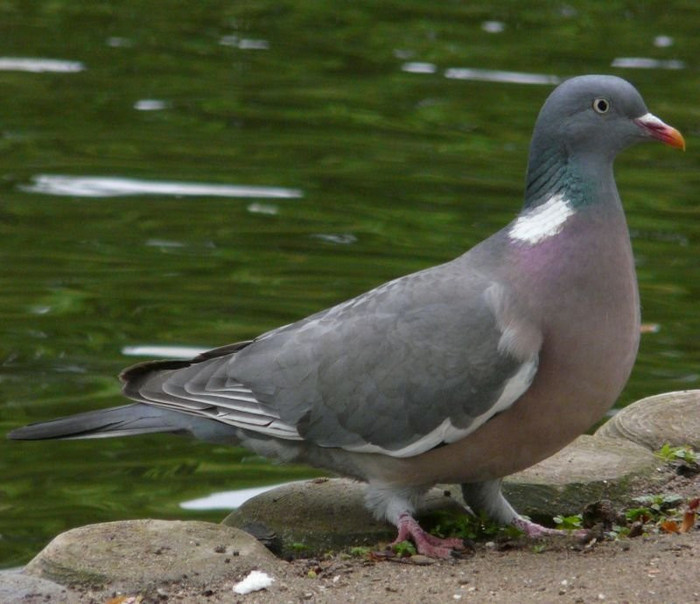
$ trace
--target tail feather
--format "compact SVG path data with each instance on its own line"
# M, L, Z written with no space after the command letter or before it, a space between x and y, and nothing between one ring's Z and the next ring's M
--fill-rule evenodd
M253 341L243 341L209 350L189 360L159 360L142 362L131 366L122 371L119 377L123 386L123 394L136 401L144 400L139 390L145 382L156 374L164 372L170 372L182 369L217 358L234 355Z
M173 360L153 361L138 364L126 369L120 376L123 383L123 391L126 396L140 402L108 409L84 412L71 416L25 426L11 431L6 437L15 440L73 439L105 438L155 433L172 433L187 434L204 441L229 444L238 443L238 429L209 417L202 417L182 410L160 407L153 401L144 399L139 390L142 384L156 375L182 369L217 358L234 354L251 343L246 341L208 351L188 361Z
M114 437L166 432L182 432L183 426L169 421L173 415L159 408L137 403L103 410L90 411L45 422L31 424L11 431L7 436L14 440L71 439L80 439Z

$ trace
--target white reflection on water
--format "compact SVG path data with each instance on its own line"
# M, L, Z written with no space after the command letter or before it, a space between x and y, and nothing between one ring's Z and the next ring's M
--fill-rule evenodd
M0 71L20 71L36 73L48 72L63 73L73 73L82 71L86 68L82 62L56 59L33 58L19 57L0 57Z
M58 175L39 175L32 178L32 183L28 185L20 185L20 189L26 192L65 196L92 197L108 197L138 195L206 196L244 198L300 198L304 193L298 189L262 186L228 185L163 181L150 181L113 177L85 177Z
M429 74L436 73L438 68L435 64L424 62L407 62L402 65L401 69L406 72L413 73L418 73Z
M678 70L685 68L685 62L678 60L661 60L643 57L619 57L612 60L611 67L639 69L655 69Z
M450 68L445 71L445 77L452 79L457 79L524 84L533 84L556 85L562 81L558 76L543 74L504 71L473 68Z
M219 45L235 47L244 50L265 50L269 49L269 41L262 39L258 39L240 38L235 35L227 35L220 38Z
M352 244L357 242L357 237L350 233L317 233L310 236L330 243L347 245L348 244Z
M279 211L278 206L271 204L263 204L255 202L247 205L247 210L252 213L258 214L271 215L277 215Z
M232 509L240 507L246 501L258 495L273 489L289 484L293 484L293 482L278 484L261 487L241 489L240 490L215 493L208 496L180 503L180 507L184 509L197 510Z
M484 21L481 25L482 30L488 33L502 33L505 28L505 23L498 21Z
M166 109L168 106L167 102L162 100L156 99L142 99L137 101L134 105L134 109L141 111L156 111Z
M145 243L145 245L150 247L171 248L179 248L186 247L184 243L177 241L166 240L158 239L148 239Z
M181 359L190 359L211 349L212 348L205 348L189 346L142 345L136 345L132 346L125 346L121 349L121 353L126 356Z
M654 40L654 46L662 48L665 48L673 46L675 40L671 36L665 35L657 35Z
M134 46L134 42L130 39L125 37L117 36L113 36L106 39L106 44L113 48L129 48Z

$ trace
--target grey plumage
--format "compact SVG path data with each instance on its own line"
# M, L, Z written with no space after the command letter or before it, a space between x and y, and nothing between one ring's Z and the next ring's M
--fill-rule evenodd
M399 537L411 536L425 554L445 555L458 544L426 536L411 517L422 494L437 481L465 483L464 495L473 506L535 534L545 529L519 518L500 493L500 478L551 455L590 426L614 403L629 375L636 353L639 330L639 304L632 256L625 218L611 171L616 153L638 140L657 139L678 147L684 143L679 133L650 114L639 94L628 82L609 76L585 76L564 82L550 96L539 114L532 140L523 212L509 225L453 261L391 281L363 295L249 341L214 350L192 360L143 363L123 372L124 394L138 403L111 410L92 412L14 430L10 439L83 438L163 431L188 434L212 442L239 443L262 454L319 465L369 482L368 507L399 526Z

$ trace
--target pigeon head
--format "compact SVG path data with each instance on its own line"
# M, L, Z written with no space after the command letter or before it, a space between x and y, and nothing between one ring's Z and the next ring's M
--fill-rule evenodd
M563 180L608 172L616 155L624 149L638 142L657 140L678 148L685 149L685 141L680 133L649 112L642 97L632 84L618 77L603 75L587 75L566 80L554 90L543 105L536 122L530 149L527 198L533 203L550 187L557 188Z
M546 142L555 145L568 155L583 153L593 153L611 160L618 152L635 143L655 139L683 149L686 144L679 132L651 114L638 91L629 82L614 76L588 75L569 79L556 88L545 102L535 125L535 143Z

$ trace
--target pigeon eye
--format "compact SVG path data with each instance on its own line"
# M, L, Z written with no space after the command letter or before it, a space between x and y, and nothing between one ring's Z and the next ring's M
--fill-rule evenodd
M610 110L611 104L607 99L603 98L596 98L593 102L593 108L597 113L601 114L605 114Z

